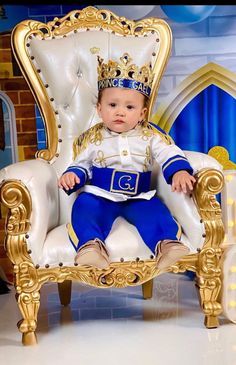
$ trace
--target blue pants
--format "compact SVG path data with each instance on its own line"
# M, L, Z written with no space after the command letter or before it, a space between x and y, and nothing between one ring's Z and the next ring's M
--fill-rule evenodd
M105 241L112 227L113 223L117 217L121 216L136 227L143 240L154 254L157 241L165 239L180 239L181 229L179 225L172 216L168 209L159 198L154 197L149 200L139 199L116 202L88 193L82 192L75 201L72 208L71 224L67 225L69 237L76 251L84 244L91 239L99 238L100 240Z

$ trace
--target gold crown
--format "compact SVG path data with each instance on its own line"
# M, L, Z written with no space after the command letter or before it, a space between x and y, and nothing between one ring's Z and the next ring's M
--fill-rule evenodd
M124 53L120 59L121 63L116 62L110 59L107 64L103 62L104 60L98 55L98 65L97 69L98 75L98 89L101 90L108 87L118 87L125 88L134 89L149 97L151 93L151 89L153 80L153 71L151 66L151 62L140 67L134 64L131 64L132 59L128 53Z

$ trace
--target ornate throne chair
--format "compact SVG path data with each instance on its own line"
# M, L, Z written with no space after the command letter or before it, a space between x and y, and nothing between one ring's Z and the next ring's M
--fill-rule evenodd
M14 265L16 297L23 318L18 324L23 343L28 345L36 342L37 313L40 305L40 288L49 281L58 283L61 303L65 305L70 303L71 281L79 281L99 288L122 287L133 285L142 285L144 298L150 298L152 291L152 279L162 272L157 270L155 260L150 257L151 253L140 237L135 227L120 218L116 220L106 242L112 262L107 270L100 270L90 266L79 267L74 265L75 252L67 237L66 224L70 219L70 212L76 193L67 196L57 185L57 179L73 159L73 142L77 136L99 121L96 112L97 84L97 54L104 58L117 58L128 50L135 63L143 64L151 60L155 71L154 86L151 97L148 116L152 116L152 111L158 88L171 50L172 38L171 31L167 23L161 19L149 18L136 22L117 16L109 11L88 7L80 11L73 11L63 18L54 20L46 24L31 20L24 21L17 25L12 33L12 46L15 56L35 98L45 124L47 139L47 149L37 151L36 159L9 165L1 171L1 203L8 208L8 215L6 219L6 238L5 243L7 254ZM205 325L209 328L218 326L218 316L222 311L219 296L221 285L221 246L224 236L220 205L214 197L222 190L224 181L220 165L214 158L201 153L185 151L195 171L197 183L191 196L171 192L170 186L166 184L157 166L152 177L152 185L158 188L158 192L181 225L184 233L183 240L191 249L191 253L166 271L177 273L187 270L196 272L196 283L200 293L200 301L205 317Z

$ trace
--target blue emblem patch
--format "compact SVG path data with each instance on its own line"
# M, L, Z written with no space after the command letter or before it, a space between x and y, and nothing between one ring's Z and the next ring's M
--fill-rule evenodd
M114 170L112 175L110 191L112 192L116 192L131 195L136 195L137 193L138 184L139 178L139 173L137 172L131 172L119 170Z

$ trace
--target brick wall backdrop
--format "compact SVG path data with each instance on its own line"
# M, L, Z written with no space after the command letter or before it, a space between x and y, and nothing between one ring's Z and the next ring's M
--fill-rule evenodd
M19 161L31 159L35 157L35 153L37 149L36 127L35 114L35 105L34 100L27 84L22 76L20 76L20 70L15 66L15 62L13 62L13 56L10 45L10 33L0 34L0 90L8 95L14 105L16 120L17 140ZM12 265L10 261L7 257L4 248L4 221L5 211L2 206L1 210L0 229L0 265L8 276L12 274Z
M34 158L37 147L37 145L35 115L35 106L34 100L27 84L22 76L14 76L20 73L19 68L14 73L13 60L13 56L10 45L10 33L6 34L0 34L0 89L8 95L14 105L16 118L18 152L20 161Z

